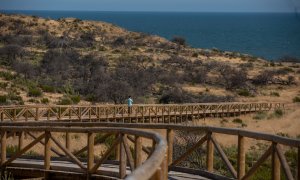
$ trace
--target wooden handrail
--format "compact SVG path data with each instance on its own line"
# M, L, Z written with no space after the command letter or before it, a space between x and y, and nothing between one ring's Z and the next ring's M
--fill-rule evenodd
M13 161L20 157L41 140L45 138L44 168L45 172L45 179L48 174L51 166L50 162L51 160L51 156L50 151L51 145L50 141L54 142L70 159L82 169L78 172L82 172L87 171L88 177L94 174L90 173L98 173L98 167L103 163L104 159L102 159L94 166L94 156L89 155L87 161L91 163L87 167L55 138L52 133L57 133L55 132L63 133L67 132L72 133L84 133L89 134L98 133L121 134L127 134L141 137L153 140L155 143L154 151L152 153L145 162L134 169L125 179L148 179L155 175L156 171L160 171L160 167L163 162L168 160L165 157L167 145L164 139L157 133L133 129L125 128L96 127L65 127L43 126L39 127L27 126L19 127L21 126L2 126L1 124L0 130L1 134L5 134L8 132L26 132L24 133L31 132L43 133L39 137L7 159L6 154L6 147L7 141L6 136L2 135L1 138L1 163L0 168L2 170L8 166L9 167ZM126 140L121 138L115 142L118 143L125 143L126 152L125 156L129 155L132 162L133 160L129 147ZM93 145L94 140L89 138L88 146ZM114 149L110 149L104 156L104 158L107 158L109 154ZM88 154L90 154L92 150L88 147ZM54 171L58 173L62 171ZM131 164L132 169L134 164ZM93 138L95 136L88 136ZM164 180L166 178L160 178ZM120 167L122 166L120 163Z
M82 105L43 105L9 106L0 106L0 121L30 121L53 120L92 120L122 122L133 122L130 120L139 120L142 122L159 122L161 117L163 123L173 123L173 119L179 117L181 118L180 124L183 119L187 120L191 117L209 116L214 115L222 116L226 114L237 115L244 113L249 113L261 111L266 111L278 108L284 109L284 104L278 103L270 103L266 102L254 103L235 102L231 103L206 103L184 104L157 104L153 105L147 104L135 104L129 113L126 105L90 105L86 106ZM174 123L177 123L176 119Z

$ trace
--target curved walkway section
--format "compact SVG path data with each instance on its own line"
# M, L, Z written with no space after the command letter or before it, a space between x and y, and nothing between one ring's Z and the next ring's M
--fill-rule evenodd
M1 138L1 168L6 168L16 174L21 173L21 168L16 167L11 163L15 160L21 161L21 155L36 143L44 144L44 166L38 170L44 172L46 178L49 172L52 178L58 178L57 174L64 169L56 169L58 164L51 164L49 152L55 154L56 160L62 163L64 158L68 157L73 163L79 166L80 171L74 173L86 174L87 178L105 177L109 178L113 177L133 179L141 180L146 179L186 179L204 179L203 177L210 179L249 179L255 174L257 170L267 162L271 163L270 177L273 179L280 179L282 172L286 179L292 180L300 178L299 172L300 168L300 142L299 140L268 134L232 128L224 128L204 126L190 126L163 124L131 124L117 123L83 122L9 122L0 124ZM252 165L246 168L248 147L249 141L253 141L262 142L267 145L263 152ZM236 137L237 154L235 159L230 159L220 142L224 136L229 136ZM76 139L70 140L69 133L85 133L87 137L82 148L74 152L69 151L70 146ZM108 151L96 158L93 151L95 146L104 142L108 137L113 137L113 141L110 145ZM187 146L179 151L174 147L179 144L174 143L174 137L177 133L177 138L181 139L185 136L197 137L197 140ZM18 143L19 150L13 153L9 157L6 153L7 144L14 142L6 140L9 136L13 137L14 132L18 134L14 135L19 138ZM199 150L203 151L205 159L205 166L201 167L189 166L196 158L193 154ZM215 169L214 162L217 158L222 160L228 172L222 174ZM290 159L286 158L285 153L287 149L294 149L297 155L292 164ZM107 152L113 152L112 148L117 149L114 157L116 161L105 161L109 156ZM24 133L31 137L33 141L25 146L24 143ZM87 156L83 164L78 155L87 152ZM166 134L166 142L157 134L153 131L158 131L162 134ZM30 161L23 161L24 165L30 165ZM37 172L37 168L32 170L32 172ZM272 161L267 161L270 156ZM66 133L63 135L54 133ZM59 142L57 136L61 137ZM135 129L144 129L143 131ZM100 137L97 133L101 133Z
M11 172L15 178L35 178L56 179L66 178L69 179L98 179L125 178L129 180L134 179L149 179L154 177L156 179L166 179L167 173L167 163L165 158L166 150L166 141L157 133L125 128L85 127L78 127L44 126L36 127L35 125L27 126L5 126L1 125L0 129L1 133L1 171L5 170ZM62 144L59 139L59 133L85 134L87 138L86 146L76 152L71 152L70 145ZM97 159L95 157L95 142L103 141L113 135L114 139L109 148ZM143 159L141 154L142 144L138 139L142 138L150 140L154 143L148 148L151 153L146 159ZM41 144L44 152L40 155L35 155L37 159L39 157L43 160L32 159L28 159L27 155L30 149L38 144ZM8 138L10 133L17 133L19 137L18 151L8 152L11 142ZM117 161L113 167L107 164L101 167L104 163L114 152L117 157ZM129 145L127 136L134 136L137 141L133 147ZM32 136L32 141L25 145L23 139L25 134ZM84 158L77 157L85 151L88 157ZM95 138L96 133L101 133L103 136ZM127 161L129 165L127 168Z

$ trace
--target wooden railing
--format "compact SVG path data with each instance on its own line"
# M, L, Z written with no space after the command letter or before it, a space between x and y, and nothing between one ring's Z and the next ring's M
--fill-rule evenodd
M166 130L167 148L166 157L168 161L168 170L188 173L215 179L250 179L262 164L267 161L268 157L271 157L271 165L272 169L270 173L273 180L278 180L281 176L281 168L286 179L291 180L296 179L300 179L300 140L293 139L269 134L261 133L239 129L229 128L224 128L204 126L189 126L162 124L122 124L118 123L82 122L71 123L65 122L55 122L51 123L45 122L23 122L13 123L1 123L1 126L17 126L19 130L26 129L25 125L29 126L66 127L75 128L82 127L94 129L91 127L110 127L144 129L155 129ZM184 151L177 157L174 156L173 144L175 131L193 132L194 135L200 135L201 137L197 142ZM265 141L266 144L270 144L269 146L253 165L246 171L246 157L248 149L246 147L247 142L246 139ZM192 169L179 165L183 162L192 154L202 146L205 146L206 162L206 170L200 169ZM237 150L238 152L236 157L237 165L237 169L232 165L232 161L228 157L219 142L221 139L215 136L221 134L223 138L226 135L235 136L237 139ZM294 160L298 163L296 169L297 174L293 174L284 153L286 147L297 149L297 160ZM214 161L215 155L215 151L225 164L230 175L229 177L218 175L214 168ZM148 150L144 143L141 147L146 153ZM1 132L10 130L5 127L1 127ZM129 141L136 142L133 137L128 137ZM144 173L148 171L148 169L144 169ZM156 167L160 166L159 162Z
M263 111L279 108L284 108L284 104L278 103L209 103L205 104L185 104L141 105L134 105L131 109L130 114L126 105L114 105L80 106L58 106L54 105L48 106L0 106L0 121L28 121L51 120L69 120L84 121L89 120L98 121L130 123L181 123L194 117L198 118L210 116L231 116L254 112Z
M167 162L165 157L166 153L166 142L159 134L151 132L123 128L81 127L44 126L38 127L34 125L24 126L21 127L12 125L8 126L1 124L0 128L1 134L1 172L6 171L13 172L14 178L22 177L23 178L43 177L45 179L75 178L84 179L105 179L104 175L112 177L115 176L122 179L125 178L129 180L136 179L167 179ZM86 146L72 153L70 147L73 145L69 143L62 144L57 133L78 133L85 134L87 138ZM36 162L31 163L32 159L26 159L26 152L39 143L43 146L42 160L39 164ZM116 154L116 166L113 170L118 169L118 172L106 172L100 167L114 151ZM107 139L112 136L114 139L112 145L96 160L95 153L95 147ZM7 138L12 134L17 134L19 138L18 151L7 153L7 146L13 142ZM70 167L70 164L65 167L60 166L54 163L52 159L56 157L55 162L65 157L60 163L66 164L67 160L71 161L75 167ZM142 146L142 138L151 140L150 146L146 148ZM25 134L34 140L26 145L24 143L24 138ZM78 156L87 151L87 158L80 159ZM134 145L130 146L128 138L135 138ZM142 150L146 151L147 159L144 161L142 154ZM99 138L94 138L99 132L102 136ZM129 170L127 167L127 161L129 165ZM23 163L18 161L23 159ZM38 157L40 155L34 155ZM24 163L24 157L26 161ZM59 176L56 174L62 174Z

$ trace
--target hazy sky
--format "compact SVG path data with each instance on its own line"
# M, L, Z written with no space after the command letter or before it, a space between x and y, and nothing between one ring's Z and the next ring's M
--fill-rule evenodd
M275 12L289 12L294 11L296 2L299 4L300 0L0 0L0 9L5 10L77 10L110 11L182 11L205 12Z

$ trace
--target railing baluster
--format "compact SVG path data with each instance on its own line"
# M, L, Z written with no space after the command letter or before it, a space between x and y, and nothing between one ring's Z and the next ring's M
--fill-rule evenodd
M238 138L238 160L237 158L238 162L237 169L238 170L237 174L238 176L238 180L241 180L242 178L245 174L245 156L246 158L245 153L245 141L244 137L239 135Z
M122 141L120 143L120 152L119 152L120 154L119 169L120 178L122 179L126 176L126 172L127 158L124 145L123 143L123 139L125 135L123 134L121 134L121 137Z
M19 152L23 147L24 143L24 136L25 132L21 131L20 133L19 131L19 139L18 148Z
M272 143L272 180L280 180L280 172L281 170L280 165L280 161L278 156L276 152L276 149L277 143Z
M94 165L94 144L95 134L93 133L88 133L87 143L88 145L88 157L87 166L88 176L89 174L92 169Z
M6 146L7 132L5 131L1 131L1 165L3 165L5 163L6 159Z
M135 168L136 168L142 164L142 138L138 136L136 136L135 139Z
M167 152L167 157L168 165L172 164L173 160L173 151L174 135L174 130L170 129L167 129L167 141L168 145Z
M44 168L46 171L49 170L50 170L51 160L51 138L50 140L51 135L49 131L46 131L45 134L45 138L44 153ZM44 179L49 179L49 174L46 172L45 171L44 177Z
M214 152L214 148L213 143L211 139L212 133L210 132L208 133L207 146L207 156L206 161L207 171L212 172L213 172L213 166Z

